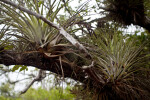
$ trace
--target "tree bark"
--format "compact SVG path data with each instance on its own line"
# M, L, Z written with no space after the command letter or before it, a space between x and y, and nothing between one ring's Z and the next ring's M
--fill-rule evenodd
M56 65L56 62L60 63L59 61L53 58L51 59L45 59L45 58L41 56L41 54L37 52L37 53L32 54L30 53L31 54L25 53L26 54L17 53L13 51L2 51L4 52L0 52L0 64L3 64L7 66L12 65L21 65L32 66L39 69L50 71L57 74L62 76L62 74L63 74L64 78L69 77L67 78L71 78L77 81L84 83L85 77L85 73L84 73L82 68L78 66L77 66L74 68L73 68L67 64L63 63L61 69L61 65L60 67ZM64 73L62 73L62 69L63 68Z

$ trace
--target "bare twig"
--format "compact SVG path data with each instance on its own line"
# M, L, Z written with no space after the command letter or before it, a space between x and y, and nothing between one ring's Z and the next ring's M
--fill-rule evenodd
M20 95L26 93L26 92L34 83L34 82L43 80L46 76L46 72L45 71L40 69L38 74L37 77L34 78L30 83L29 85L28 83L28 85L25 89L21 91Z
M81 68L85 70L90 68L94 66L94 61L92 61L91 65L87 66L84 66Z
M59 56L59 59L61 68L63 79L64 81L64 73L62 65L61 56Z

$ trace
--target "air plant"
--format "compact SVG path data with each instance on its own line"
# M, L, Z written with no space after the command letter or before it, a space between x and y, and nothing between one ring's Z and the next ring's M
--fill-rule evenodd
M68 42L63 36L59 34L59 30L58 30L47 24L43 21L33 16L22 11L16 9L5 4L1 2L2 7L0 8L4 14L0 18L5 21L2 23L10 26L10 31L9 35L15 37L13 40L14 46L15 44L14 50L16 53L18 49L20 54L21 52L21 56L28 53L30 55L29 57L31 57L31 53L32 54L42 59L41 64L42 62L44 67L45 62L50 62L54 63L49 66L57 66L62 67L64 63L65 65L76 66L76 63L73 63L73 60L69 60L78 56L75 51L74 47L70 44ZM40 0L41 1L35 0L25 0L21 3L15 1L20 5L24 6L32 11L33 11L43 16L47 19L51 21L57 23L58 21L60 25L65 26L64 28L67 30L68 26L71 33L72 24L70 29L69 25L70 21L75 22L72 20L76 18L76 16L73 16L73 19L65 21L61 21L61 19L58 19L57 16L64 6L64 4L60 3L63 1L51 0L44 1ZM71 54L75 55L75 57L71 57L73 56ZM82 10L80 9L78 13ZM24 60L26 59L22 59L20 60ZM24 57L27 58L29 58L28 57ZM63 70L62 73L63 75Z
M150 97L149 90L149 86L150 80L146 78L145 71L142 69L146 70L144 60L146 57L141 54L142 49L144 44L138 47L135 43L136 40L131 40L122 35L122 33L118 33L114 31L111 31L115 33L105 33L104 29L102 30L100 29L96 31L98 39L93 39L93 42L96 44L99 51L95 52L96 51L91 51L95 59L95 63L94 66L89 69L93 74L89 73L87 71L87 74L90 79L88 85L86 84L83 89L79 89L77 94L84 98L85 100L91 98L93 100L144 100L148 100ZM83 96L80 95L81 92L81 95L83 91Z

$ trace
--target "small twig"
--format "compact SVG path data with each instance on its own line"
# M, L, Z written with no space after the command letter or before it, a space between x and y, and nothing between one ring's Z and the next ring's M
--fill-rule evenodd
M25 89L21 91L20 95L26 93L28 89L32 86L35 81L35 80L36 79L32 80L30 84L25 88L23 88Z
M46 75L45 71L40 69L38 74L30 83L29 85L28 83L28 85L25 89L21 91L20 95L26 93L29 88L34 84L34 82L43 80L46 76Z
M69 14L72 15L70 11L67 7L66 4L69 0L65 1L66 0L62 0L63 4L64 2L64 6L66 10L66 12L67 10Z
M84 66L81 68L85 70L90 68L94 66L94 61L92 61L91 65L87 66Z
M59 56L59 59L61 68L63 79L64 81L64 73L62 65L61 56Z

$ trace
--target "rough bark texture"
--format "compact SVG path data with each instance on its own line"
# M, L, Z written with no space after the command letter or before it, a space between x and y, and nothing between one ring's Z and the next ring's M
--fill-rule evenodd
M59 75L62 75L62 71L61 67L57 66L56 63L57 61L58 63L60 62L56 59L55 58L51 59L46 59L42 56L41 55L40 53L28 54L27 53L25 54L16 53L13 51L4 51L0 53L0 64L3 64L7 66L12 65L22 65L31 66L35 67L39 69L50 71ZM73 68L67 64L63 63L63 68L64 74L63 72L64 76L64 77L68 77L73 79L84 83L83 81L85 80L85 72L84 74L83 69L77 66L75 67L77 68Z
M84 86L88 85L90 89L91 88L95 88L94 87L99 89L103 85L100 83L104 83L104 80L102 79L98 79L101 78L96 75L97 69L94 67L93 67L95 64L93 61L91 65L90 64L86 66L87 63L82 63L82 60L79 56L79 59L75 62L72 63L76 63L72 65L68 63L62 61L62 66L60 65L60 61L58 57L52 58L47 58L43 56L44 55L39 52L29 53L17 53L14 51L7 51L3 50L5 51L0 52L0 64L3 64L8 66L11 65L21 65L32 66L39 69L50 71L56 74L61 76L61 77L74 79L74 80L82 83L85 84ZM81 62L81 63L77 64L76 62ZM64 55L61 57L66 56L67 58L67 55ZM70 58L71 60L71 57Z

